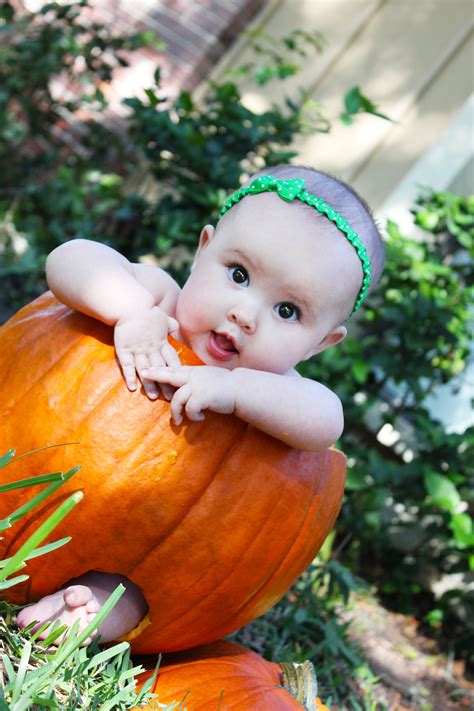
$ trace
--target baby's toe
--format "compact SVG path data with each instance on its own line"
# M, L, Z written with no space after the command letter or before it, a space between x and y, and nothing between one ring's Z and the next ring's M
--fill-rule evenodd
M32 611L31 606L22 609L18 613L16 617L16 623L19 628L23 629L33 622L37 619Z
M99 603L94 599L91 599L86 603L85 608L87 613L93 613L94 616L98 611L99 611L100 607Z
M66 605L72 608L77 607L84 606L93 599L92 591L89 587L81 585L72 585L65 589L64 594L64 601Z

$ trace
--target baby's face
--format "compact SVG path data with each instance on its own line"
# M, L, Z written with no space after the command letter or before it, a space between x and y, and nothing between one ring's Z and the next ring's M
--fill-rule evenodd
M203 230L192 272L181 293L177 307L177 317L184 340L205 363L229 369L244 367L282 374L287 373L299 362L344 338L345 328L337 327L355 299L361 282L362 270L353 249L339 232L327 230L327 219L314 217L311 211L284 203L275 195L263 194L245 199L224 218L216 232L209 226Z

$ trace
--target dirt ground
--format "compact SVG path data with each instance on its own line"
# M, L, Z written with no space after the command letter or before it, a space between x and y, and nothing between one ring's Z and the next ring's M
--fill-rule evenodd
M347 613L347 618L353 620L350 634L359 643L372 670L379 678L375 691L375 696L381 706L393 711L437 711L474 710L474 683L465 678L464 663L450 660L438 652L434 641L421 634L414 618L392 613L384 608L371 597L360 599Z

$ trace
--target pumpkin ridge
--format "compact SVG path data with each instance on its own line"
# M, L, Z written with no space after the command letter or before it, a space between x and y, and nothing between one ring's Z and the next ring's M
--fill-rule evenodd
M243 709L242 703L246 703L245 708L250 709L255 707L250 703L255 698L263 695L274 694L276 690L280 689L296 701L284 686L276 684L271 674L264 665L258 665L258 672L250 675L248 663L245 659L239 660L232 658L212 659L213 664L212 687L216 687L222 683L223 699L226 703L225 710L229 711L234 708ZM185 664L187 672L194 676L202 667L203 671L202 680L198 681L193 680L192 689L187 687L175 692L178 696L189 691L193 691L199 695L201 688L207 689L209 681L206 674L209 662L207 659L193 661ZM234 703L226 701L225 694L225 685L234 686L242 682L242 678L247 678L251 676L253 688L242 690ZM162 676L166 677L167 668L165 664L161 669ZM175 667L172 664L169 670L173 673ZM259 675L268 677L263 680ZM190 703L192 703L192 697L189 697ZM217 667L222 667L218 672Z
M231 453L236 446L244 436L247 430L244 427L239 436L235 438L234 442L229 450L223 453L224 455L210 474L206 484L183 513L183 515L176 519L168 528L165 532L161 532L160 536L153 545L153 552L159 548L175 531L178 526L190 515L194 508L202 498L212 484L217 475ZM138 558L128 570L127 574L133 574L137 567L150 556L150 551L148 551ZM189 588L181 588L180 592L183 594ZM169 625L161 625L160 630L164 629ZM188 587L194 587L197 581L195 581ZM174 620L171 622L174 624Z
M11 319L1 326L2 330L7 334L13 329L13 331L17 328L23 328L25 323L29 321L37 321L38 317L37 311L22 318L16 318L21 311L11 317ZM19 346L15 341L15 350L17 354L21 354L21 352L29 347L31 343L35 341L38 337L37 329L33 328L30 332L30 338L25 338L22 332L21 342ZM59 309L54 304L48 307L52 311L58 311L52 316L48 312L47 317L52 320L54 325L59 321L67 316L63 309L68 308L61 304L63 308ZM32 384L32 388L43 376L43 372L38 379ZM2 380L7 379L8 373L3 372ZM4 348L3 351L8 358L8 348ZM27 305L23 308L26 310L29 305ZM17 365L17 360L15 360L14 365ZM38 300L42 298L38 296ZM67 349L74 346L74 344Z
M301 531L308 517L308 511L312 508L314 495L318 482L317 478L313 476L312 483L312 493L311 500L308 495L308 503L300 524L296 529L291 541L289 541L287 549L283 555L283 559L279 561L274 569L270 571L266 580L259 586L254 589L242 603L227 620L229 623L238 616L243 608L252 602L253 599L260 596L262 589L264 590L274 578L289 556L295 545L299 539ZM194 616L201 605L207 605L207 598L203 597L200 603L198 603L180 617L179 622L180 626L188 615ZM244 560L247 554L250 552L265 529L261 528L250 545L246 547L245 552L241 559ZM213 588L213 593L219 590L221 586L227 584L229 580L229 576L222 578L218 585ZM286 479L283 489L278 498L283 500L285 491L290 485L289 479ZM206 628L201 628L203 632L209 632L216 628L211 626ZM160 630L166 629L170 623L160 627ZM172 620L171 624L176 624L176 620ZM219 625L219 634L221 634L221 625ZM192 586L196 584L197 580L194 580Z
M46 308L48 311L44 317L50 319L59 320L63 315L63 309L67 307L53 297L51 292L45 292L32 302L24 306L1 326L7 332L13 327L26 323L31 320L35 321L38 317L38 312ZM29 344L36 336L35 332L29 332L32 333L31 338L23 340L23 343ZM44 305L42 303L34 305L41 300L51 303ZM23 315L23 311L28 311L27 315ZM35 307L31 313L33 304ZM50 295L48 299L44 297ZM58 312L54 316L51 314Z
M321 506L315 506L317 499L323 500L324 496L324 490L319 493L316 493L318 486L322 480L315 478L313 487L312 498L308 497L309 502L304 516L302 518L300 525L296 534L288 548L284 558L282 558L270 577L257 589L249 599L242 604L233 617L228 620L230 624L246 605L252 602L253 598L257 595L261 595L266 586L270 585L275 577L279 577L280 570L284 567L286 562L291 555L292 550L300 539L301 533L306 525L308 525L308 519L310 516L310 511L315 507L317 511L317 517L313 523L314 527L321 516L327 517L327 511ZM322 454L325 460L329 457L329 453L326 449ZM327 536L327 532L323 537L323 541ZM330 525L329 530L333 527Z
M324 491L316 495L317 486L322 482L315 477L313 480L313 487L312 498L308 497L308 505L297 530L285 553L284 557L280 560L275 568L265 581L257 588L253 592L247 599L243 601L232 616L227 618L226 622L233 627L232 623L247 605L251 604L255 597L262 598L262 592L267 587L271 585L274 579L279 577L280 571L285 568L286 561L291 557L291 553L295 546L301 538L301 533L307 523L310 510L315 506L317 498L321 500L324 496ZM313 524L314 526L322 516L327 517L327 510L323 510L322 506L316 506L317 512L317 517ZM321 453L325 458L329 457L328 450ZM216 627L211 627L206 630L210 632ZM199 605L193 607L193 611L199 608ZM294 557L292 561L294 566ZM217 585L216 589L220 588ZM326 537L327 533L322 539ZM280 599L281 595L277 598Z
M301 537L301 534L305 527L309 525L315 526L321 517L327 518L327 509L320 505L316 505L318 498L320 502L324 500L325 488L321 487L320 493L316 493L317 487L321 480L316 479L313 495L307 508L305 515L302 519L298 532L288 549L286 554L274 571L273 576L269 578L263 583L258 592L262 592L266 585L272 584L272 578L278 578L280 574L280 570L284 567L289 557L291 558L291 553L296 544ZM307 519L311 519L311 509L316 508L316 517L312 523ZM328 451L322 452L325 459L329 456ZM325 481L326 485L332 484L332 480L326 479ZM335 512L334 518L336 517L339 507ZM323 541L326 537L327 533L322 536ZM244 608L246 603L244 603L240 609ZM331 529L333 524L328 528ZM294 558L293 563L294 566Z
M286 693L302 710L303 708L298 703L284 687L276 685L270 688L265 684L260 687L255 685L253 689L249 690L247 694L241 696L233 703L227 703L226 707L226 711L230 711L233 709L240 711L244 708L250 709L255 708L252 702L255 700L255 697L259 697L258 701L264 701L263 697L272 694L274 695L276 690L281 689L281 692ZM272 706L267 708L272 708L276 711L278 711L278 707L275 707L275 699L272 699ZM225 690L224 688L223 700L225 701Z
M29 383L28 388L17 397L13 406L9 411L10 412L15 410L20 405L21 405L24 398L30 394L32 389L36 387L40 382L46 378L48 374L56 369L60 363L70 355L75 349L80 347L80 343L75 341L69 345L61 355L59 359L55 361L44 371L42 371L34 381Z

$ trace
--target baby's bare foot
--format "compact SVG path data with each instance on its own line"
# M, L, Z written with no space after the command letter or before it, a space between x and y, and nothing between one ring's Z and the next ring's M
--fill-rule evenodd
M59 620L60 625L66 625L70 627L79 619L79 625L78 632L82 632L93 619L100 608L98 601L90 588L84 585L72 585L44 598L38 602L23 609L17 614L17 624L22 629L34 622L38 623L32 628L34 632L47 622L52 624ZM39 635L39 639L46 639L51 630L50 626ZM88 637L83 644L90 644L92 637ZM59 643L59 639L54 642Z

